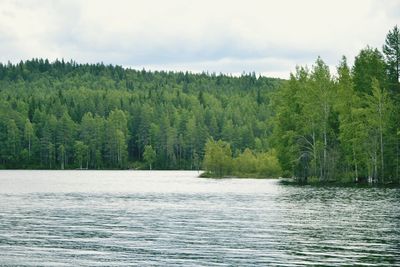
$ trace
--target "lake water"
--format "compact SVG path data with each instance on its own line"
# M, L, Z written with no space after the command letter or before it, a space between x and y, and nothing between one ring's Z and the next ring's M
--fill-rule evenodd
M0 171L0 266L236 266L263 266L344 265L387 266L400 265L400 189L370 188L348 188L293 186L280 184L277 180L227 179L218 180L197 178L198 172L181 171Z

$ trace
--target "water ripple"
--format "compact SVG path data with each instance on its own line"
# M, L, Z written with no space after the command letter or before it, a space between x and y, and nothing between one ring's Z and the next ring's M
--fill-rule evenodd
M301 187L282 185L273 180L209 180L195 178L197 172L34 172L29 174L17 172L0 172L0 265L5 266L254 266L302 266L306 265L335 266L351 265L366 266L391 266L400 264L400 213L398 189L367 188ZM11 178L14 186L8 187Z

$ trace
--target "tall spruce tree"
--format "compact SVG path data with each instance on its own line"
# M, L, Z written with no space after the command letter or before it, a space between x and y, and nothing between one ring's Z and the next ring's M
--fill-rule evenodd
M399 86L400 66L400 33L399 29L396 24L392 30L390 30L386 37L385 42L383 46L383 53L385 54L388 70L389 80L392 91L393 89L398 95L400 90Z

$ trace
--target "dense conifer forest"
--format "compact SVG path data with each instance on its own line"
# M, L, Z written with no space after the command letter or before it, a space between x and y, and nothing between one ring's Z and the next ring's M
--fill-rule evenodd
M159 169L197 169L201 168L205 145L208 139L222 139L230 142L233 152L238 153L246 148L262 151L269 149L268 138L271 132L269 105L271 93L275 91L282 82L278 79L258 77L253 74L245 74L240 77L202 73L204 74L139 71L103 64L82 64L60 61L51 62L43 59L35 59L13 64L0 65L0 167L5 168L30 168L63 169L77 168L104 169L148 168Z
M221 74L141 71L103 64L79 64L72 61L35 59L13 64L0 64L0 168L91 169L205 169L208 175L215 176L229 175L259 177L277 176L296 177L302 180L354 182L367 180L382 183L400 182L400 87L399 83L400 49L400 34L396 25L387 35L381 50L367 46L355 57L353 66L349 66L345 57L339 61L336 73L332 73L324 61L319 57L311 67L298 67L288 81L247 74L237 77Z

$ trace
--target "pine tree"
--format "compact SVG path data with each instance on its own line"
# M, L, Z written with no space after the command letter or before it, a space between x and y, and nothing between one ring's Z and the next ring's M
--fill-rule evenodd
M383 51L385 55L388 68L389 80L393 88L398 95L400 88L399 89L400 61L400 32L397 25L386 35L385 43L383 47Z

